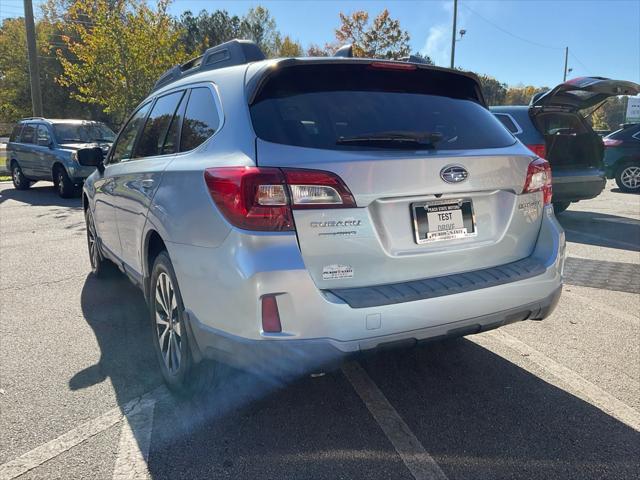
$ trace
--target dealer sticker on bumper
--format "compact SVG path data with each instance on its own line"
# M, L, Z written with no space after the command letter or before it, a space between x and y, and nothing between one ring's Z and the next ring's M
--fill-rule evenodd
M354 274L353 267L346 265L339 265L330 265L323 267L323 272L322 274L323 280L329 280L342 279L353 278Z

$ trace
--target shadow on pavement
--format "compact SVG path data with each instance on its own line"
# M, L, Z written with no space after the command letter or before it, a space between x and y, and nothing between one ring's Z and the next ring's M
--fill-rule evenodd
M611 192L616 193L627 195L639 195L640 193L640 192L625 192L618 188L613 188L612 187Z
M606 214L597 212L577 211L569 209L556 217L565 230L567 241L605 247L635 251L640 251L640 221L632 218Z
M30 205L39 206L57 206L78 209L82 207L79 193L75 198L62 199L55 191L51 183L44 183L35 185L26 190L16 190L11 183L0 185L3 187L0 191L0 203L10 200Z
M411 350L386 352L360 360L367 372L449 478L463 479L630 478L637 474L640 455L640 434L605 413L465 338ZM164 401L156 404L148 468L153 478L316 479L408 479L412 477L344 375L337 371L318 378L303 378L286 385L232 370L225 382L213 391L189 399ZM161 384L148 327L148 315L142 295L116 268L105 280L87 276L82 293L82 310L100 345L101 357L97 364L77 373L68 383L74 391L110 378L120 406Z

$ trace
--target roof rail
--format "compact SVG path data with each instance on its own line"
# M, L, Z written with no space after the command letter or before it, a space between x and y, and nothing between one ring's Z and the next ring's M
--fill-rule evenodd
M44 117L34 116L32 117L24 117L20 119L20 121L27 120L45 120L45 118Z
M353 57L353 47L351 44L347 44L339 48L339 49L334 52L333 57L345 57L349 58Z
M179 79L199 72L211 70L263 60L266 58L264 54L256 43L248 40L243 40L235 39L207 49L202 56L200 56L190 60L182 65L178 65L168 70L160 76L153 88L152 92Z

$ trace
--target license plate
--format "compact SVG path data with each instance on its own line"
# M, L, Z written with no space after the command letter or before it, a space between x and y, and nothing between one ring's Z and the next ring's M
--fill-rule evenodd
M417 243L425 243L446 240L451 240L470 237L476 234L472 204L471 200L444 200L432 202L412 204L415 238Z

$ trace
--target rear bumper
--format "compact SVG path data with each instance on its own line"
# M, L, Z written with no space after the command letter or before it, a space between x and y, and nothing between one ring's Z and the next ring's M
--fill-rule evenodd
M525 320L542 320L552 313L560 299L562 285L559 285L555 290L545 297L529 304L481 316L469 318L446 324L432 326L408 332L386 335L370 339L342 342L331 339L287 340L252 340L227 334L203 324L191 317L189 318L190 332L197 349L196 357L220 361L228 365L260 375L293 376L315 371L336 368L348 358L372 351L395 348L409 348L423 343L474 334L490 330L512 323Z
M560 202L572 202L594 198L600 194L605 187L606 183L606 176L604 170L590 169L582 169L584 170L553 171L553 200Z
M318 290L304 266L295 239L282 236L278 243L260 256L248 255L242 248L210 258L202 258L211 249L200 249L174 244L167 245L179 280L197 356L214 359L245 369L299 373L343 360L344 356L396 345L411 345L423 341L471 334L527 319L543 319L553 311L560 295L565 246L564 233L555 218L551 208L546 208L536 245L529 259L538 266L534 275L504 284L489 284L485 288L451 291L439 296L395 303L354 308L345 300L330 292ZM283 332L277 334L261 332L259 298L266 294L276 294ZM281 268L286 259L289 269L272 269L277 265ZM214 286L211 281L212 276L216 277ZM256 257L263 261L254 264ZM245 248L253 248L247 241Z

